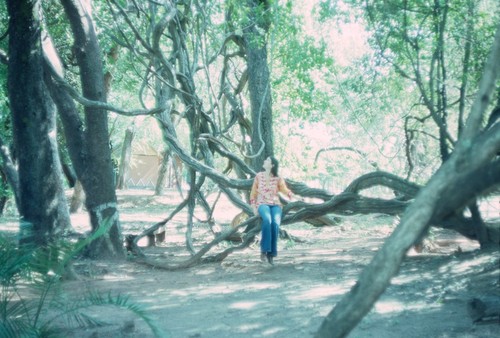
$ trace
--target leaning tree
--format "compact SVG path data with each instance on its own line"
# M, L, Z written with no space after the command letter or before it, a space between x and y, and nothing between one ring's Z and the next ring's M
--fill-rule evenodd
M475 100L455 148L450 157L438 170L424 188L420 189L414 200L405 211L398 226L361 274L355 286L346 294L325 319L315 337L345 337L370 309L389 284L392 277L396 274L407 251L428 229L432 225L443 223L446 219L453 218L456 212L478 196L489 192L500 184L500 161L498 154L500 147L500 124L483 127L482 124L500 73L500 24L496 33L495 40L483 74Z
M437 143L442 164L448 160L465 128L466 111L477 87L490 45L485 43L482 35L494 32L494 21L488 21L486 16L480 15L481 7L488 4L476 1L468 0L462 6L449 1L429 3L363 1L368 24L373 32L374 45L380 58L389 64L406 83L416 89L423 109L408 114L405 118L406 157L408 162L408 171L407 178L411 178L414 171L416 158L419 154L414 150L417 143ZM488 237L488 229L480 214L477 199L469 200L467 207L471 213L477 238L483 247L491 244L492 239ZM468 227L464 223L457 222L456 228ZM500 91L494 91L498 101ZM396 28L391 22L401 23ZM425 133L432 130L436 132Z

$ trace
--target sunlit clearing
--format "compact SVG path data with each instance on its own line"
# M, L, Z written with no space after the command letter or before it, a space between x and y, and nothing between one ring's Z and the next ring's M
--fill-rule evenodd
M334 286L321 286L319 287L313 288L307 291L302 293L295 296L289 297L292 300L305 300L322 299L326 297L337 295L343 295L346 291L346 287Z
M221 285L223 286L210 287L206 287L201 291L199 293L200 296L215 295L220 295L227 294L235 292L235 290L225 285Z
M204 286L201 291L193 291L201 296L218 295L228 294L238 292L240 292L240 286L234 285L219 285L221 286L207 287ZM245 285L244 292L250 292L263 290L267 290L280 287L279 285L269 284L264 284L257 283L253 284Z
M215 268L206 268L208 269L203 269L195 272L195 275L206 275L213 274L215 272Z
M486 256L479 259L476 259L472 261L464 261L454 265L450 267L451 266L444 266L439 269L439 272L449 274L451 271L451 273L462 274L473 268L477 265L480 264L487 264L491 258Z
M259 283L251 283L253 284L248 284L245 286L245 290L249 291L249 292L253 290L263 290L276 289L280 287L280 285L279 284Z
M403 303L396 301L392 300L390 301L381 301L376 303L374 307L374 311L380 314L386 314L411 310L415 311L428 309L429 305L424 302L414 302L410 305L406 305Z
M260 328L260 323L256 323L252 324L247 324L241 325L236 329L241 332L246 332L258 329Z
M189 292L182 290L174 290L170 293L174 296L186 297L190 295Z
M278 333L287 329L283 327L276 327L274 328L273 328L266 330L262 333L262 336L266 336L273 337Z
M394 278L391 282L392 285L403 285L413 283L423 278L430 279L431 281L432 277L432 273L419 273L418 270L415 270L411 272L414 274L400 275Z
M229 306L230 309L249 310L250 310L261 304L261 302L251 301L248 301L244 302L238 302L234 303Z
M387 301L383 302L380 302L375 305L375 308L376 312L383 314L394 312L397 312L402 310L404 306L399 302L395 301Z
M132 275L109 275L103 277L103 280L110 281L116 281L120 282L130 280L134 280L136 277Z

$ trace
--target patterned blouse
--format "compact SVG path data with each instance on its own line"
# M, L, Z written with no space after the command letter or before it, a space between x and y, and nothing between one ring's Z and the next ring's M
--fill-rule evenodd
M273 205L281 205L278 193L280 192L286 195L290 198L292 193L288 188L283 178L271 176L267 180L265 172L259 172L255 177L250 196L250 204L257 207L262 204Z

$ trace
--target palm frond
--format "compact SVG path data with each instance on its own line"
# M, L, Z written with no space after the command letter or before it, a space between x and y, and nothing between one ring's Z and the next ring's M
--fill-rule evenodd
M32 257L33 250L27 248L19 249L12 240L0 234L0 285L12 285L23 275Z
M108 306L113 306L130 312L145 322L154 334L158 337L167 337L141 306L131 301L129 297L124 295L102 294L92 291L87 291L80 300L67 302L60 288L60 282L66 268L75 257L94 240L106 234L114 222L107 220L92 235L75 243L64 241L58 241L39 248L26 246L18 247L13 241L0 235L0 284L2 288L2 293L0 299L0 337L55 337L61 334L57 327L62 318L71 327L91 327L100 326L107 323L86 314L85 311L93 307ZM23 299L22 293L17 290L18 281L23 278L28 282L27 286L30 291L35 291L37 295L30 294L29 299Z
M36 333L31 326L27 324L25 320L21 318L9 318L0 322L0 337L5 338L13 338L24 337L28 338L33 337L37 337Z

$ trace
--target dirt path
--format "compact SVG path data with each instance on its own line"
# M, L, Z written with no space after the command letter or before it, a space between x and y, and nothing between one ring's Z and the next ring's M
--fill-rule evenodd
M120 263L81 261L74 266L84 279L64 282L63 287L69 299L83 293L86 289L129 295L133 301L145 308L169 338L210 337L254 337L291 338L313 337L323 319L333 307L354 284L360 272L394 228L392 217L367 216L346 219L339 227L317 229L302 225L293 225L286 228L293 235L306 239L305 244L280 240L280 253L273 266L260 262L258 246L253 247L230 256L220 264L209 264L178 271L163 271L131 262ZM498 337L500 323L474 324L467 314L467 303L471 298L487 294L500 295L500 255L498 250L487 253L479 252L475 243L446 232L437 232L433 235L437 243L447 244L436 249L440 252L409 253L402 266L400 272L372 310L348 337L398 338L427 337ZM141 320L115 308L98 308L88 314L107 322L104 326L64 333L66 337L153 337L151 331ZM159 215L166 215L165 199L145 196L121 196L121 215L125 233L159 221ZM167 229L167 240L159 246L145 249L148 254L164 260L176 260L187 256L183 244L182 222L178 220ZM206 231L201 224L194 235L199 240L194 244L202 246L201 234ZM230 216L229 208L220 212Z
M95 290L125 293L147 308L163 329L172 337L312 337L325 316L342 296L355 282L360 271L382 242L381 237L365 241L351 237L337 238L328 245L311 239L310 243L285 247L273 267L258 260L258 249L248 250L231 256L221 264L211 264L180 271L166 272L130 263L111 266L104 263L87 265L94 270L94 279L84 284ZM499 254L480 254L476 252L465 252L458 254L419 254L408 257L391 286L349 337L497 337L499 324L473 324L467 314L466 305L471 296L490 291L487 286L498 291L499 285L495 283L494 275L498 276ZM137 319L99 310L99 317L110 319L113 324L87 333L89 338L93 332L99 332L99 337L114 337L118 331L124 336L137 337L152 337L147 328ZM494 271L486 285L473 287L470 282L483 271ZM66 286L69 291L82 287L80 282L69 282ZM156 254L171 255L162 247L150 249Z

